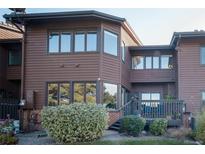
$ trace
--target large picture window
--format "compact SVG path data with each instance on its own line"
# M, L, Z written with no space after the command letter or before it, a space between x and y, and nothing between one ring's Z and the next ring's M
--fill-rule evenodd
M83 103L83 102L90 103L96 103L96 83L83 82L81 83L82 82L76 83L78 82L74 83L74 102Z
M71 99L70 101L70 83L49 83L48 86L48 105L51 106L61 105L65 104L65 105L70 103Z
M103 102L107 108L109 108L116 109L117 99L117 85L108 83L104 83L103 85L104 89Z
M21 63L21 52L19 51L9 51L8 64L11 65L20 65Z
M118 54L117 49L118 51L118 35L115 34L111 32L105 30L104 33L104 52L112 55L117 56Z

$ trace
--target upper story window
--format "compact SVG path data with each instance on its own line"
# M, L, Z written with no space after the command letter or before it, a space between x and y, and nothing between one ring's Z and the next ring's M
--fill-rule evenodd
M8 61L8 65L21 65L21 52L19 51L11 50L10 52L9 50Z
M173 67L173 60L172 55L163 55L159 56L133 56L132 59L132 69L172 69Z
M203 104L205 104L205 92L204 90L201 94L201 99Z
M203 47L201 47L200 50L200 62L201 64L205 64L205 46Z
M132 57L132 69L144 69L144 57L142 56L136 56Z
M83 33L76 33L75 36L75 52L81 52L85 51L85 34Z
M121 46L122 50L121 48L122 52L121 54L123 55L121 55L122 57L122 60L124 63L125 59L126 50L124 41L122 41L122 48Z
M97 33L95 32L88 32L87 35L87 43L86 47L87 47L86 51L97 51Z
M161 58L161 69L171 69L173 67L172 60L172 55L162 55Z
M105 30L104 33L104 52L112 55L117 56L118 40L118 35L111 32Z
M67 32L61 32L63 33L57 32L53 32L49 34L49 53L66 53L71 51L71 34Z

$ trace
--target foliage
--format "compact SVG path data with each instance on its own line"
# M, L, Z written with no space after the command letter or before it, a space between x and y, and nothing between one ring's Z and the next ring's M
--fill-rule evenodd
M150 131L153 135L157 135L156 136L165 134L167 127L168 121L165 119L155 119L151 125L150 126Z
M13 135L9 134L5 134L1 133L3 134L0 133L0 145L8 145L17 144L18 139Z
M137 116L131 115L123 117L121 126L120 131L120 132L124 132L128 134L128 135L137 136L138 136L143 129L144 129L146 123L145 119L142 118Z
M165 100L168 102L170 102L174 100L174 96L168 94L168 95L165 96Z
M0 125L0 133L9 134L13 134L14 130L13 120L7 119L6 120L1 122Z
M192 133L191 129L182 127L180 128L171 128L167 130L167 136L170 137L175 138L179 140L183 140L187 137Z
M43 108L41 115L42 119L42 125L48 132L50 136L54 138L57 142L62 143L68 143L85 142L92 141L96 139L101 137L105 128L106 128L108 119L108 115L105 108L103 106L91 104L79 103L75 103L67 106L65 105L53 107L47 107Z
M196 121L196 139L204 143L202 144L205 144L205 110L203 109L201 113L197 116Z

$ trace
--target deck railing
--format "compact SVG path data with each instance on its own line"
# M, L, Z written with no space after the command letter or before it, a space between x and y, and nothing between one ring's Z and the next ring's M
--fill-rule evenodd
M147 119L163 118L172 119L182 119L183 113L187 109L185 109L186 107L184 102L179 100L165 100L149 101L135 100L131 100L128 102L123 106L121 108L122 111L124 116L129 115L138 115Z
M0 119L6 119L8 118L18 120L19 118L19 100L14 98L0 98Z

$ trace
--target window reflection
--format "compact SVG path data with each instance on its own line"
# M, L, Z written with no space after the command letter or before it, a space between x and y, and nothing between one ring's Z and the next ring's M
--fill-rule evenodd
M61 52L70 52L71 50L71 35L68 33L62 33L61 36Z
M68 83L61 83L60 85L60 89L59 96L60 94L59 99L60 99L59 103L60 105L64 104L68 105L70 102L70 84Z
M54 33L50 33L49 38L49 51L50 53L54 53L59 52L59 33L52 32Z
M118 36L116 34L106 31L104 31L104 52L112 55L117 56L117 44Z
M54 83L50 83L52 84L48 84L48 104L49 106L53 106L58 105L58 84Z
M77 52L81 52L85 51L85 34L83 33L79 33L75 34L75 51Z
M97 34L94 32L89 32L87 35L87 51L97 51Z
M116 108L117 100L117 85L114 84L104 83L103 88L104 86L104 93L103 102L107 108L111 108L115 109Z
M144 57L140 56L136 56L132 57L132 69L144 69Z

